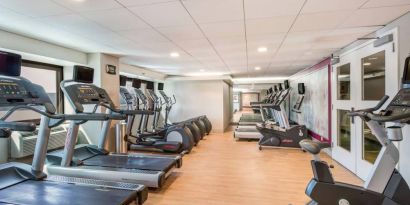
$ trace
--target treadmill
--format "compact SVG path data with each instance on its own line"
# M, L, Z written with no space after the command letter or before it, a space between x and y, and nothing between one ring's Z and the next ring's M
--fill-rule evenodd
M88 120L90 116L78 115L61 115L55 114L55 108L44 89L40 86L32 83L26 79L20 76L21 66L21 56L14 54L0 51L0 107L9 109L0 119L0 138L9 138L12 131L24 131L31 132L36 130L36 124L32 122L12 122L6 121L14 112L21 110L30 110L40 114L41 116L37 141L35 148L32 165L14 162L0 164L0 204L27 205L81 205L85 204L92 205L109 205L142 204L147 198L147 189L142 185L138 185L126 183L118 183L106 181L57 176L48 178L43 169L51 127L57 126L66 120ZM94 115L93 117L99 120L106 119L110 116L105 115Z
M181 166L181 156L173 156L163 157L155 155L131 154L111 153L104 149L108 136L111 120L103 121L98 145L84 144L76 145L79 127L83 122L74 121L70 123L69 131L66 139L65 148L62 150L57 150L47 154L46 172L51 175L61 175L65 176L122 182L141 184L151 188L161 188L165 182L166 178L172 173L175 168ZM60 87L76 113L82 113L87 114L86 109L92 110L92 114L99 108L104 107L107 114L118 113L127 115L146 114L151 114L153 111L129 110L117 110L114 104L105 90L92 84L94 69L82 66L74 66L74 80L63 81Z
M275 86L275 92L272 91L270 97L269 95L269 99L272 101L270 102L259 102L253 103L253 106L257 106L260 110L260 114L254 114L260 116L260 119L249 120L253 118L249 117L248 116L248 121L242 120L243 121L240 120L239 124L235 130L234 131L234 137L236 140L243 139L261 139L263 136L258 130L256 126L260 123L266 122L264 123L270 124L271 122L270 121L274 114L271 110L263 107L261 106L267 103L268 104L273 104L277 103L283 98L284 94L288 92L288 90L286 86L289 84L285 81L285 90L283 90L281 84L279 84L279 89ZM243 117L240 118L243 119Z

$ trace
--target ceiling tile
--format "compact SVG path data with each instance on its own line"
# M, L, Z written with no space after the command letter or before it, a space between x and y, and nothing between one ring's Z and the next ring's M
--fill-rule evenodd
M264 18L280 16L296 16L302 7L304 0L245 0L245 10L247 19L258 18Z
M179 1L174 2L170 2L158 4L149 5L145 6L130 7L129 9L139 16L143 18L146 22L155 27L167 27L176 26L193 25L194 23L189 15Z
M353 11L357 9L362 5L369 0L308 0L301 13L303 14L307 13L326 12L342 10L348 10Z
M20 0L0 0L0 6L2 6L11 10L27 16L34 17L40 17L56 15L67 14L71 13L71 11L57 4L50 0L38 0L34 1Z
M386 7L375 8L361 9L357 10L340 26L343 27L350 27L371 26L385 25L388 23L401 16L405 13L409 11L410 11L410 5L406 5L408 6Z
M288 32L289 29L292 24L292 23L296 16L279 16L277 17L272 18L254 19L250 19L246 20L246 26L247 34L248 36L264 34L281 33Z
M117 33L125 37L138 43L145 44L152 44L160 42L169 42L169 40L164 37L157 32L153 29L149 28L151 29L138 29L122 31L118 31Z
M220 37L242 37L244 40L244 31L245 33L244 25L243 21L235 21L233 22L228 22L214 23L200 24L201 29L203 30L207 37L211 38Z
M185 6L190 13L192 15L196 22L201 23L205 23L227 21L231 21L240 20L244 18L243 11L243 7L242 0L205 0L207 1L201 0L191 0L187 1L182 1Z
M333 29L340 25L351 13L352 12L346 11L337 11L333 12L316 13L306 14L299 15L295 23L292 28L292 31L299 31L320 30Z
M164 3L174 1L179 1L177 0L118 0L121 4L128 7L129 6L138 6L149 5L153 4Z
M198 39L202 39L205 37L196 25L190 25L188 26L184 26L168 27L158 28L158 31L174 41L178 42L187 40Z
M100 10L105 10L117 8L121 8L122 6L115 1L111 0L88 0L84 1L64 0L52 0L55 2L67 8L77 12L91 11Z
M109 30L97 24L96 23L81 16L76 14L71 14L69 15L65 15L48 17L40 18L38 20L44 23L54 26L54 27L78 34L87 36L92 37L93 34L104 33L109 32Z
M123 30L127 30L143 28L149 28L149 26L144 22L137 17L126 9L122 8L118 9L99 11L95 11L84 13L82 13L83 16L98 23L99 24L110 29L114 31Z
M382 7L391 6L408 5L410 4L410 0L376 0L371 0L367 2L362 8Z

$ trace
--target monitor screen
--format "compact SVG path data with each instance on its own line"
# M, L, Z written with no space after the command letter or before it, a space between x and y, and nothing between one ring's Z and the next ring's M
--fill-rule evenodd
M282 85L283 84L279 84L278 87L279 91L282 91L283 90Z
M164 88L164 83L158 83L158 90L163 90Z
M278 92L278 88L276 84L274 87L274 91L277 92Z
M273 92L273 88L272 87L268 89L268 94L271 94Z
M76 65L75 67L74 65L74 75L73 80L77 82L86 83L93 83L94 71L94 69L92 68L87 67L83 66Z
M7 52L0 51L0 73L1 75L12 76L20 76L21 70L21 57L20 55Z
M301 95L305 94L305 88L304 83L298 83L298 93Z
M402 80L403 82L401 83L406 84L410 84L410 56L406 58L405 63L403 74L403 78Z
M132 82L132 86L133 88L137 88L137 89L141 88L141 80L137 79L133 79Z
M120 86L126 86L127 78L126 76L120 75Z
M286 80L284 82L284 88L287 89L289 88L289 82L290 81Z
M148 81L146 83L146 89L154 90L154 82Z

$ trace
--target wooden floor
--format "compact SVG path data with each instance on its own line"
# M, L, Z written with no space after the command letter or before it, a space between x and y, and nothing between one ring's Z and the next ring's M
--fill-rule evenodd
M312 176L310 164L311 156L298 150L280 149L266 149L260 152L257 147L257 142L235 141L232 136L232 132L227 132L223 134L212 134L202 141L191 153L184 157L183 167L171 175L165 187L158 191L151 191L146 205L232 205L244 204L251 205L294 205L305 204L308 200L304 193L306 185ZM357 184L363 183L352 174L325 156L325 160L335 165L333 172L335 179L346 182Z

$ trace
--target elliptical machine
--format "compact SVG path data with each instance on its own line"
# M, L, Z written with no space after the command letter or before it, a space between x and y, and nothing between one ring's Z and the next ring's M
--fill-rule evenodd
M410 56L406 60L403 78L403 88L396 95L386 108L377 114L372 113L383 107L389 96L384 96L376 107L362 110L352 111L348 115L352 117L359 117L365 122L382 146L382 148L363 187L334 181L328 165L326 162L320 160L319 154L322 149L329 147L329 144L322 143L309 140L304 140L300 142L302 149L311 153L314 158L311 162L314 178L308 183L305 193L313 200L308 203L309 205L324 204L330 204L353 205L357 204L368 205L406 205L410 204L410 188L399 172L395 168L399 161L399 151L393 142L399 141L403 141L402 126L410 124L410 79L408 76L410 73ZM384 128L383 122L391 122L395 125Z
M142 123L147 121L146 115L141 115L141 119L139 123L139 128L135 136L132 133L132 129L136 115L128 116L127 121L127 128L126 133L128 145L128 149L133 150L137 150L142 151L147 150L160 151L174 153L190 152L194 145L192 134L186 126L182 125L177 125L171 126L164 130L160 133L142 133L141 127ZM128 110L138 109L135 106L135 100L129 92L127 88L124 87L126 80L121 80L120 94L122 98L127 104ZM143 102L142 110L146 110L147 99L141 90L137 89L140 87L140 81L133 79L133 87L137 98Z
M287 81L284 82L285 89L280 95L277 100L274 104L267 104L261 105L261 110L266 108L270 110L270 114L273 116L275 123L269 123L268 121L256 125L257 130L264 136L258 142L259 146L259 150L262 150L262 147L279 147L298 148L300 147L299 142L304 139L311 139L307 133L307 129L305 125L291 124L287 116L286 110L284 104L284 103L288 97L291 90ZM295 106L300 108L301 101L298 100ZM304 94L303 92L298 94Z

